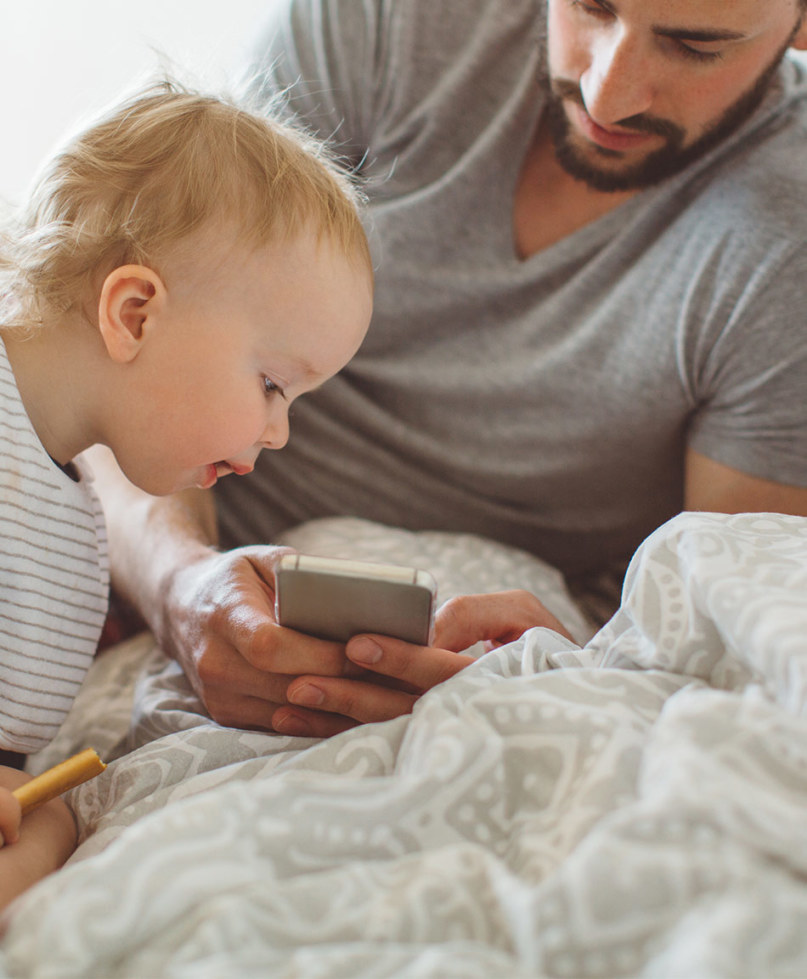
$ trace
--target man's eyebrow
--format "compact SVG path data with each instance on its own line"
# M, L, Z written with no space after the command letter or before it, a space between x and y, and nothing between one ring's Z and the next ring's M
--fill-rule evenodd
M680 28L657 26L653 28L653 33L658 36L671 38L677 40L707 43L711 42L741 40L747 36L742 32L725 29L710 29Z

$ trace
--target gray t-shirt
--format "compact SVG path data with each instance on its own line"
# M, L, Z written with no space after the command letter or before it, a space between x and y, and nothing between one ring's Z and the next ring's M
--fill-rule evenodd
M545 103L541 84L546 17L538 0L280 0L262 47L263 93L288 89L290 108L357 167L370 200L367 221L377 272L375 312L368 338L343 374L295 404L290 444L280 452L263 452L254 476L223 481L217 491L224 545L270 540L279 528L321 515L351 514L406 527L474 532L533 551L575 579L622 567L645 535L682 508L684 447L756 476L807 487L807 83L803 68L787 60L767 101L741 131L685 173L636 196L609 214L525 261L514 249L513 200L516 181Z

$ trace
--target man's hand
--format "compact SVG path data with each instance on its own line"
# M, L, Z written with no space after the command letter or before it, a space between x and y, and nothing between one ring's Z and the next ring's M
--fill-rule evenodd
M210 716L222 725L270 730L288 734L325 737L354 724L352 720L288 705L284 693L296 674L357 675L360 671L346 660L342 646L317 640L277 626L274 615L274 563L288 548L252 547L226 552L216 551L216 515L211 491L188 490L171 497L151 497L125 480L110 451L98 445L85 454L89 459L107 520L113 586L123 601L139 612L164 651L178 661Z
M291 703L331 713L339 718L343 729L352 725L348 719L362 723L389 719L410 712L418 698L427 690L449 678L475 660L461 651L483 640L490 648L515 640L531 627L544 626L571 638L567 631L536 597L525 591L510 591L492 594L464 596L448 600L435 615L434 646L420 647L387 637L366 635L353 637L346 646L348 660L368 672L364 678L307 675L298 677L286 686L285 694Z
M223 725L276 731L288 735L326 737L362 722L389 718L410 711L419 695L473 661L459 652L480 640L496 643L507 642L535 624L566 631L532 595L522 592L460 598L445 604L437 615L434 647L416 647L378 636L367 661L362 662L362 639L353 638L346 653L341 645L314 639L277 625L274 614L274 565L287 548L249 547L226 552L215 551L215 512L210 491L188 491L169 498L150 497L125 480L108 450L97 447L89 453L107 518L113 585L122 598L141 613L163 649L179 663L211 717ZM382 656L373 661L377 648Z
M435 618L434 642L448 650L461 651L483 640L490 649L514 641L532 627L546 627L572 639L569 633L558 619L549 612L536 596L524 590L511 590L488 594L459 596L448 601L441 606Z
M166 597L160 641L168 654L177 659L212 719L225 726L273 730L286 734L326 737L356 723L352 720L287 705L287 688L298 674L309 673L334 678L359 675L363 672L347 661L342 644L315 639L277 625L274 612L274 566L288 548L253 546L222 553L210 551L209 556L175 572Z

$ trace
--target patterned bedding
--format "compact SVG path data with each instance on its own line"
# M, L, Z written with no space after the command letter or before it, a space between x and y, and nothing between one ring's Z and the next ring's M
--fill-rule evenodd
M10 908L0 948L0 973L28 977L362 977L793 976L807 973L807 520L776 515L685 514L665 525L641 547L629 568L621 610L597 635L574 606L557 574L528 555L478 538L403 532L351 520L325 520L294 530L287 540L301 550L415 564L436 574L442 599L461 592L526 586L544 596L552 611L572 627L578 646L540 628L491 653L422 698L411 716L357 728L322 743L222 728L205 718L182 675L144 635L100 656L58 740L35 761L39 769L89 744L113 762L102 776L70 793L80 826L81 845L65 869L41 883Z

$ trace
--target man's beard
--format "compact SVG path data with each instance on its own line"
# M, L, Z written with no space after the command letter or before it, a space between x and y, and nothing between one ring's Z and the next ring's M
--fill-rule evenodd
M557 159L567 173L596 190L606 192L630 191L646 188L678 173L703 156L733 133L747 120L763 101L792 38L791 36L772 62L749 90L732 105L691 144L684 146L686 131L672 122L645 114L632 116L616 123L620 128L634 132L655 134L664 138L664 144L637 162L622 169L598 166L593 154L605 159L617 160L623 155L621 151L611 150L589 143L587 153L575 144L570 123L564 109L564 100L573 101L585 111L584 99L579 85L565 79L551 79L546 113Z

